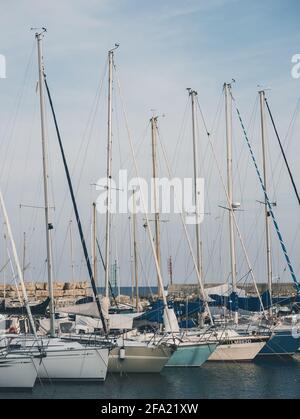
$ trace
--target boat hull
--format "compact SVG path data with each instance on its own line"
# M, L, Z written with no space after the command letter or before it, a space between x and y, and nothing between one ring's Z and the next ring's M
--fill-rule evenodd
M37 376L37 369L32 359L27 357L9 357L9 356L0 360L0 388L12 388L33 389Z
M273 335L269 341L262 350L258 353L258 358L276 356L286 356L291 357L297 352L300 345L300 338L293 336L292 330L289 329L277 331L275 330Z
M72 342L64 341L58 338L42 339L39 341L22 337L16 337L13 342L14 346L10 350L16 355L30 356L34 358L37 368L38 379L49 379L56 381L60 380L69 381L102 381L106 379L109 348L98 346L84 346L77 342Z
M196 344L191 344L187 345L183 344L179 344L177 348L166 365L166 367L199 367L203 365L214 352L217 345L212 343L210 344L200 344L202 345Z
M241 343L223 344L219 344L215 351L211 355L208 360L210 362L248 362L253 360L262 349L265 346L266 342L251 342L249 343Z
M171 357L173 350L169 347L164 345L150 346L125 346L125 354L120 346L112 349L109 355L108 368L108 372L113 373L160 373Z
M72 349L68 351L62 350L48 350L45 357L40 360L38 371L38 377L42 380L49 379L56 381L104 381L106 377L108 360L108 349L84 348L82 349Z

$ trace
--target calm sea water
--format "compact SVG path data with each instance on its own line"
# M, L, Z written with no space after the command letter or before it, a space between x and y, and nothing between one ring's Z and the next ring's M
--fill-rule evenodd
M166 369L161 374L145 375L130 375L126 376L108 375L106 382L99 384L37 384L32 392L18 392L0 393L0 398L52 398L83 399L87 398L100 399L111 398L115 399L122 398L134 399L143 398L153 399L206 398L220 398L224 399L235 398L285 398L296 399L300 398L300 354L293 360L286 361L282 360L250 363L220 364L207 363L200 368L186 369Z

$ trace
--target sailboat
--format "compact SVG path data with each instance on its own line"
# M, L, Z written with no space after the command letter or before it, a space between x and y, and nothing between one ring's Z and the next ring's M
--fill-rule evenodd
M160 345L130 339L124 335L115 340L115 346L110 352L109 356L108 371L116 373L139 373L160 372L169 359L173 352L172 348L165 345ZM114 52L118 45L111 49L108 54L109 71L108 72L108 130L107 153L107 175L108 183L112 175L112 168L111 164L112 160L112 94L113 78ZM105 252L105 297L109 305L109 277L110 255L110 228L111 224L110 203L110 195L111 185L107 184L108 201L106 217Z
M110 197L110 184L107 185L108 201L108 206L106 214L105 257L104 267L105 275L105 294L101 301L101 305L105 308L105 316L101 316L102 310L99 306L100 301L84 241L81 225L68 170L55 115L53 114L55 120L57 132L63 157L66 172L80 234L86 257L87 264L92 282L95 301L89 303L67 308L67 311L98 318L100 313L101 325L105 333L106 338L91 336L79 336L73 335L67 340L74 342L93 342L100 344L109 339L112 347L109 354L108 367L108 372L115 372L124 373L137 372L141 373L148 372L160 372L174 350L164 347L163 348L156 344L150 344L146 342L136 342L123 336L118 339L112 339L109 335L110 320L109 309L109 275L110 253ZM112 93L114 52L117 46L108 52L109 69L108 92L108 136L107 159L107 179L111 179L112 127ZM95 314L95 307L99 310Z
M96 347L92 347L89 345L84 346L76 342L66 342L56 337L52 271L51 232L53 227L49 215L48 180L47 141L45 127L45 112L44 89L45 77L42 50L42 40L44 36L45 28L41 32L35 34L37 42L39 78L39 87L42 143L44 188L46 240L49 295L50 323L50 337L44 338L37 338L37 336L15 336L11 341L12 354L17 355L27 355L35 358L42 350L44 355L40 361L38 367L38 377L42 379L47 378L53 380L96 380L101 381L106 378L109 348L105 345Z
M250 336L242 337L230 328L226 327L225 331L216 327L211 317L212 330L207 330L203 326L194 332L190 331L188 335L191 340L199 339L204 342L216 344L216 349L208 356L208 361L246 361L253 360L269 339L269 336ZM234 224L233 214L234 208L233 200L232 169L232 118L231 87L228 83L224 85L225 93L226 127L227 149L227 178L229 215L230 250L231 260L231 274L232 278L233 294L237 294L235 249ZM197 147L195 125L195 105L197 92L191 89L187 89L191 98L192 112L194 171L196 210L198 210L196 180L198 176L197 157ZM202 265L200 233L200 229L199 224L196 224L197 267L199 274L199 284L201 287L202 281ZM233 313L234 323L238 324L238 307L234 306ZM204 298L206 298L206 293L202 292Z
M292 356L297 352L300 345L300 337L295 336L293 332L293 326L285 324L280 318L274 317L273 303L272 280L272 259L271 254L272 250L271 245L270 218L275 219L272 209L272 205L269 200L268 193L267 153L266 144L266 131L265 110L265 106L267 102L265 91L261 90L259 94L261 125L262 153L263 163L263 179L258 172L264 194L265 218L266 249L267 261L267 276L268 284L267 299L267 307L269 312L268 321L260 320L260 326L268 328L272 330L272 336L269 341L259 353L257 357L286 356ZM292 271L292 275L298 295L299 295L299 285L293 272L292 263L287 263ZM276 229L280 236L281 242L284 243L276 221ZM288 262L289 260L285 246L284 245L284 252ZM255 163L255 158L251 149L252 157ZM247 145L251 148L250 143Z
M200 366L207 360L234 361L248 361L253 360L269 339L269 335L249 336L241 336L233 330L227 328L225 332L216 328L209 330L203 327L195 330L190 330L185 333L176 332L162 337L162 341L168 341L174 339L174 343L177 344L177 349L166 366L183 366L187 367ZM194 170L196 207L198 212L197 193L197 187L196 180L198 176L197 159L197 148L195 128L195 99L197 95L196 91L189 89L192 105ZM201 272L202 272L201 261L200 227L196 224L197 258L195 265L200 290L205 300L206 297L202 283ZM227 133L229 154L231 150L231 140L230 109L228 105L229 96L226 96L227 124ZM234 249L233 224L233 220L230 220L232 244L231 248ZM232 251L232 256L231 263L235 270L235 255ZM230 183L231 167L229 164L228 169ZM236 323L238 318L236 310L234 315ZM210 314L212 326L213 321ZM156 124L157 119L153 119ZM231 158L229 158L230 164L231 164ZM233 202L231 197L230 202ZM236 284L235 278L233 281ZM207 309L209 313L208 305Z
M168 308L166 297L164 291L160 265L159 232L159 214L156 208L155 215L155 240L154 242L148 217L146 213L146 225L154 258L157 275L159 294L162 299L165 323L163 338L158 341L153 340L153 334L142 335L133 331L130 335L127 333L115 340L116 346L110 351L108 369L109 372L118 372L122 373L135 372L160 372L164 366L170 362L172 366L200 366L205 362L216 346L214 343L205 344L204 342L193 342L183 339L179 329L177 320L173 310ZM112 143L111 114L111 93L112 89L114 49L109 52L109 84L108 107L108 141L107 178L111 180L111 147ZM109 279L108 272L109 260L110 226L109 199L110 187L108 184L108 206L106 216L106 237L105 260L105 287L106 293L105 298L109 302ZM151 120L153 167L153 171L154 179L156 176L156 149L157 117L153 117ZM179 349L178 356L175 355Z
M175 350L166 364L166 367L199 367L206 361L216 348L216 342L207 343L203 341L191 339L186 334L181 332L179 328L177 319L173 309L168 308L166 297L163 286L161 274L160 253L160 220L159 211L157 207L158 199L157 191L156 189L154 194L155 200L154 204L155 212L155 240L151 242L153 252L156 263L159 301L162 301L164 331L157 337L159 344L167 345L171 345ZM157 145L158 117L154 116L150 119L151 125L152 155L153 179L157 179L157 165L156 161L157 151ZM149 343L153 342L154 337L150 334L144 335L145 334L138 335L137 333L136 338ZM148 228L149 220L146 220L146 224ZM155 184L155 189L158 187Z
M300 338L293 335L293 327L284 323L280 318L274 316L272 305L277 303L282 304L282 299L272 297L272 271L270 231L269 220L272 219L285 258L297 293L296 300L300 296L300 285L298 282L290 259L276 218L268 194L267 174L266 165L266 151L265 138L266 134L265 117L265 103L267 103L265 91L259 92L260 98L261 122L263 161L263 177L261 174L239 110L236 108L237 113L243 130L245 140L249 149L252 160L264 195L265 215L266 249L267 247L267 266L268 290L261 297L257 289L258 298L252 297L244 297L230 296L231 300L235 297L235 304L239 307L254 312L264 312L264 316L258 315L254 316L251 320L251 324L245 327L244 325L238 325L236 330L243 335L250 333L257 333L264 332L269 333L270 338L266 345L259 352L258 357L285 356L291 356L295 354L300 344ZM287 298L286 302L292 302L292 299ZM269 311L268 316L266 316L265 310Z

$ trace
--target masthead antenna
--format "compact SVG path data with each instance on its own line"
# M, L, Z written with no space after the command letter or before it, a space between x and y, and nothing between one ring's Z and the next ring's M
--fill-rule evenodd
M115 42L115 46L111 49L110 48L109 52L112 52L119 48L120 44L116 43Z
M46 32L47 32L47 28L45 27L39 27L41 28L37 27L38 28L34 27L31 27L30 30L33 31L33 30L36 31L36 37L41 35Z

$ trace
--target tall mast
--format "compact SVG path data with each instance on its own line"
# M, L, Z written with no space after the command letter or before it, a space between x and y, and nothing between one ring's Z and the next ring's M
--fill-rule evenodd
M23 236L23 257L22 266L23 278L25 282L25 277L26 261L26 234L24 231Z
M265 109L265 91L259 91L260 101L261 123L262 148L263 164L263 178L265 190L266 194L268 194L268 186L267 169L266 134ZM265 195L265 225L266 239L267 261L267 268L268 288L270 296L270 301L272 306L272 261L271 246L270 223L270 217L267 200ZM272 311L271 306L270 308L270 314Z
M111 213L110 209L111 205L111 189L112 167L112 104L113 82L114 51L117 47L117 46L108 52L108 62L109 66L108 77L108 127L107 150L107 200L106 223L105 250L105 267L106 265L105 274L105 296L109 299L109 283L110 261L110 239L111 217Z
M133 241L133 235L132 226L133 220L132 222L132 217L131 214L128 218L129 222L129 236L130 256L130 264L131 270L130 268L131 274L131 298L133 302L134 296L135 279L134 266L134 253L133 246L134 248Z
M198 163L198 151L196 134L195 111L195 99L198 93L195 90L189 89L188 90L191 99L192 115L192 128L193 150L193 157L194 179L194 189L196 212L196 220L195 227L196 241L197 263L197 267L199 272L202 280L202 263L201 246L200 225L198 222L199 216L198 212L199 208L199 192L197 186L197 180L199 176Z
M158 130L157 123L158 117L151 117L151 127L152 149L152 170L154 185L154 194L155 224L155 241L156 255L158 262L159 267L161 270L161 263L160 240L160 218L158 197L157 176L158 172L157 167L157 128ZM157 275L158 292L158 296L162 298L163 291L160 285L159 278Z
M72 220L70 220L69 225L70 244L70 251L71 265L72 279L71 277L73 284L75 279L74 268L74 259L73 242L73 227Z
M136 310L139 311L139 290L138 285L139 287L138 280L138 263L137 256L138 258L137 251L137 242L136 233L137 235L136 226L136 209L135 194L135 190L133 190L132 199L133 204L132 209L133 210L132 215L132 224L133 240L134 260L134 281L135 285L136 301Z
M48 187L49 178L48 169L48 151L45 124L45 112L44 89L44 67L42 49L42 41L45 30L40 33L36 33L37 46L38 52L39 84L40 107L41 125L42 152L43 158L43 167L44 189L45 219L46 236L47 258L47 269L49 293L50 303L49 302L50 318L50 333L51 337L55 337L55 313L54 304L53 281L52 250L51 252L51 231L54 227L50 221L50 213Z
M4 290L4 294L3 296L5 301L6 299L6 269L3 269L3 280ZM3 255L5 255L5 252L7 252L6 239L6 235L4 231L4 249L5 251L3 251ZM3 266L5 266L5 259L3 259Z
M234 216L233 193L233 177L232 154L232 106L231 85L227 83L224 84L225 96L226 127L227 155L227 184L229 207L229 224L230 246L231 272L233 293L237 296L236 260L235 244L234 223ZM237 312L234 307L234 320L237 325L238 322L238 311Z
M9 239L11 243L12 250L15 262L17 269L19 280L20 280L23 297L24 302L29 320L31 328L34 334L35 338L37 338L36 330L30 307L26 289L23 277L23 274L18 256L14 239L10 223L5 205L3 195L0 189L0 204L2 211Z
M97 226L96 207L96 203L93 203L93 211L92 234L92 252L93 272L93 276L96 283L97 283L97 252L96 248L97 242Z

